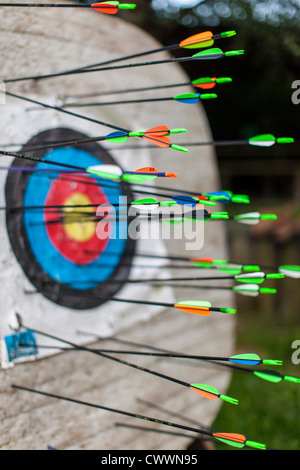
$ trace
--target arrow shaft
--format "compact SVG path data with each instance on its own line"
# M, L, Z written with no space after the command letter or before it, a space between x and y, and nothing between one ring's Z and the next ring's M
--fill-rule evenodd
M27 387L20 386L13 383L12 388L15 389L26 391L46 396L52 398L60 399L66 401L107 411L129 417L140 419L158 424L193 432L198 434L202 434L213 437L212 433L208 431L202 430L188 426L175 423L171 423L170 421L163 420L125 411L88 402L83 401L74 399L59 395L32 389Z
M37 80L57 77L78 74L95 72L115 70L147 66L164 64L167 63L173 63L195 61L212 59L216 58L214 54L208 54L202 57L198 56L175 58L144 62L138 63L134 63L119 65L92 68L78 69L73 71L53 73L51 74L38 75L23 77L16 78L3 80L4 83L10 83L31 80ZM224 56L224 54L221 55Z

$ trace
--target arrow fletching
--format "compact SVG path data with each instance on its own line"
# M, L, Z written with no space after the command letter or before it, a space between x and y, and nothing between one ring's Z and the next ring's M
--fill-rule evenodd
M131 205L133 207L138 210L154 211L155 210L160 207L158 201L153 198L144 198L132 202Z
M190 313L206 316L208 316L211 312L210 307L211 309L211 303L206 301L182 301L175 304L174 303L174 307L185 312Z
M213 49L208 49L204 51L201 51L193 55L192 57L196 59L201 59L205 60L214 59L218 59L224 56L225 55L223 52L220 48L211 48Z
M277 219L277 215L273 214L262 214L258 212L250 212L248 213L240 214L233 216L233 220L234 220L239 223L251 225L255 225L259 223L260 220L275 220Z
M209 89L213 88L217 85L215 84L228 83L233 81L230 77L219 77L221 78L213 77L201 77L192 81L191 82L191 83L194 87L204 89Z
M117 1L105 1L107 2L103 2L91 4L91 6L93 9L102 13L114 15L118 12L118 9L125 9L123 10L129 9L133 9L137 6L134 4L121 4Z
M298 279L300 278L300 266L298 265L283 265L278 267L278 271L288 277Z
M199 204L199 200L196 198L189 196L181 195L177 195L179 196L172 196L172 199L176 202L181 205L187 205L193 207Z
M241 434L231 433L212 433L213 437L214 437L220 441L237 448L243 448L246 442L246 438L245 436Z
M189 37L185 39L179 43L179 47L189 49L195 49L203 47L209 47L213 45L214 43L213 37L213 33L209 31L207 31Z
M127 141L128 137L128 133L121 131L115 131L117 132L113 132L107 135L105 138L108 142L119 143L123 143Z
M94 165L87 168L86 171L88 173L105 178L114 179L118 180L122 177L123 173L121 168L119 166L115 165L107 165L104 164L100 165Z
M238 285L233 287L232 290L242 295L253 297L255 297L259 295L260 294L274 294L278 291L276 289L272 288L259 287L259 285L255 284L246 284L242 285Z
M209 385L203 384L190 384L190 388L197 393L206 398L210 400L219 398L225 401L236 405L238 404L238 400L235 399L231 397L229 397L225 395L221 395L215 387Z

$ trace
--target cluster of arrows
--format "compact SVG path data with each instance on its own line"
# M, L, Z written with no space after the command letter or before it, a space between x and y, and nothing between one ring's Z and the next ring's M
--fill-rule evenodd
M253 225L265 220L276 219L276 214L263 214L257 211L231 215L228 211L214 212L213 208L218 204L249 204L249 197L244 194L235 194L229 190L221 190L195 194L189 190L148 184L156 178L177 178L176 173L151 167L138 168L134 171L121 169L118 165L106 164L85 167L77 164L71 165L30 155L30 151L71 146L89 142L104 142L117 145L117 149L163 148L188 153L189 146L249 145L263 147L292 143L293 139L289 137L277 137L268 133L251 137L246 140L211 141L175 144L171 141L172 135L185 133L186 129L171 129L164 124L147 130L132 130L85 116L73 109L82 107L111 106L115 104L126 104L150 101L176 101L178 106L193 105L202 100L218 98L211 90L222 84L232 82L230 77L202 77L185 83L173 83L151 87L123 89L97 93L98 97L106 95L125 95L133 92L191 86L199 92L140 100L88 101L97 94L83 94L75 96L65 96L61 106L55 106L6 90L6 95L33 105L29 112L42 108L46 111L50 109L112 129L108 134L78 140L52 141L47 145L26 147L26 153L15 152L13 147L20 147L26 143L0 145L0 155L50 164L47 172L65 174L70 179L101 177L101 186L115 187L124 181L132 185L133 191L139 196L124 208L132 207L137 212L129 218L149 219L173 223L205 221L212 224L214 220ZM95 349L79 345L67 340L33 328L23 322L22 317L18 315L18 326L16 330L20 335L19 348L35 347L37 351L48 346L35 343L35 334L53 339L66 345L56 347L60 350L70 349L90 353L175 383L188 388L207 400L220 399L230 404L238 405L238 400L223 394L210 384L189 383L117 358L118 353L134 356L150 356L212 362L241 371L270 382L277 383L283 380L293 383L300 383L300 378L285 375L273 370L260 369L260 365L281 366L282 360L262 359L255 353L234 355L230 357L189 355L159 349L143 344L132 343L134 350ZM285 277L300 278L300 266L294 265L276 266L247 265L222 259L167 255L165 259L171 269L190 269L197 273L188 277L148 278L135 280L127 279L127 283L175 286L200 289L228 289L238 294L253 296L276 293L276 289L263 286L264 282L270 279L280 279ZM179 43L165 47L58 73L18 77L5 80L5 84L31 80L41 80L75 74L98 73L102 71L157 65L168 62L206 61L238 56L245 52L241 50L223 52L220 48L212 47L216 41L234 36L236 31L228 31L216 35L206 31L183 40ZM247 447L264 450L269 448L264 444L248 439L242 434L227 432L214 432L206 428L193 427L108 407L13 384L12 388L72 402L84 406L88 406L194 433L200 436L238 448ZM95 212L97 204L73 204L68 206L53 205L1 207L2 211L21 213L28 211L43 211L48 214L44 224L57 224L88 223L111 218L109 207L101 206L104 213ZM207 316L212 313L229 315L237 313L234 308L212 305L207 300L181 301L174 303L164 303L133 298L106 297L104 292L102 300L166 307L201 316ZM115 14L122 9L135 9L135 4L123 4L116 1L108 1L94 4L47 4L1 3L0 7L34 8L90 8L104 14ZM201 51L188 57L120 64L115 63L147 55L181 48ZM33 166L0 167L1 171L41 172L46 170ZM160 208L168 209L177 206L183 207L183 215L172 215L160 212ZM163 255L138 252L135 256L146 259L163 259ZM140 139L146 143L141 146L127 146L127 140ZM230 287L221 286L217 281L234 280L234 285ZM114 216L119 222L123 218L124 212L118 209ZM205 272L209 269L216 270L217 275L208 277ZM202 281L211 281L214 283L203 286ZM70 284L76 283L76 279L70 279ZM198 281L195 286L190 281Z

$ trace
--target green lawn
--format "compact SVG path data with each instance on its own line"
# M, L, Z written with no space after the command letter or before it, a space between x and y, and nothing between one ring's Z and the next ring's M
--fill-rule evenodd
M283 380L276 384L271 383L246 373L234 372L232 376L230 387L226 393L235 398L239 399L239 405L235 406L226 403L222 406L213 426L223 432L235 432L243 434L250 440L263 443L269 448L279 450L300 450L299 414L300 410L300 384L290 383ZM238 352L256 352L263 359L279 359L283 361L283 365L278 367L261 365L256 368L276 370L282 374L300 377L300 365L292 364L292 355L295 350L291 348L294 340L300 339L300 323L296 328L274 326L270 320L262 317L258 318L254 312L243 312L238 321L236 338ZM217 444L214 448L231 450L235 448Z

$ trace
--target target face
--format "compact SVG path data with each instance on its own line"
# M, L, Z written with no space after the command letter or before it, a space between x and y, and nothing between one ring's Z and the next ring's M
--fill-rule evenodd
M127 221L110 220L103 225L106 233L99 232L95 218L98 205L104 204L116 205L122 200L128 203L134 201L128 183L118 184L98 177L92 178L81 173L65 172L61 167L42 162L16 159L13 162L7 177L5 188L6 205L10 208L31 207L26 210L8 210L6 218L9 239L14 253L24 272L37 291L55 303L72 309L83 310L93 308L104 303L106 298L116 295L128 278L135 247L135 241L124 235L127 231ZM98 143L87 143L69 147L31 150L30 155L50 161L75 165L85 168L92 165L107 164L116 164L113 158ZM69 129L59 128L40 133L31 139L22 149L20 153L28 154L29 148L42 147L52 142L83 139L88 136Z

